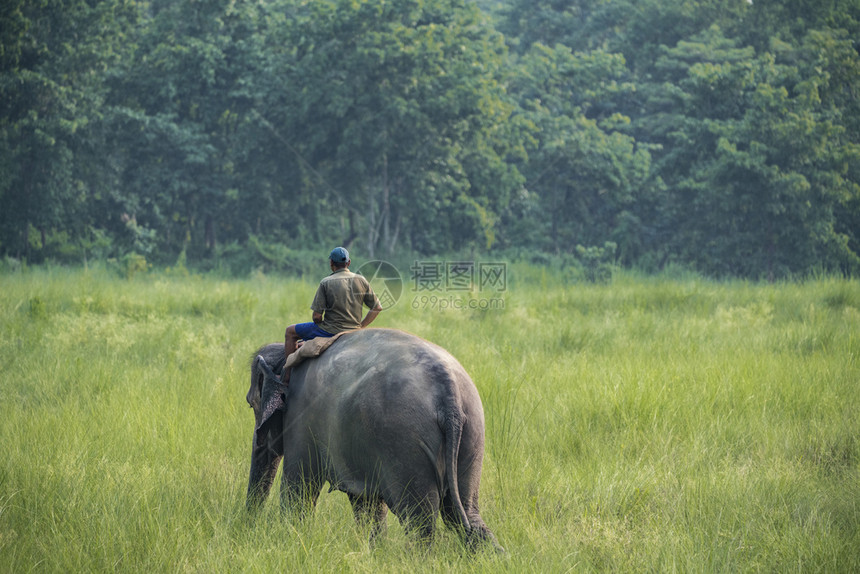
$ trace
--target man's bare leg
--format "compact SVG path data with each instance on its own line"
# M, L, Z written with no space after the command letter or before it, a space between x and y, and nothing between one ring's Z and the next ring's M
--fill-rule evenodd
M287 326L285 333L285 357L287 357L291 354L296 351L299 338L294 325ZM285 367L282 374L282 384L288 384L289 382L291 368Z

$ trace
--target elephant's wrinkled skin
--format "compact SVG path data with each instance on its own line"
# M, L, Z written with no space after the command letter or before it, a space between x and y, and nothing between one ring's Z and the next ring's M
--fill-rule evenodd
M389 507L409 530L417 531L426 541L432 538L436 517L440 510L445 524L460 531L470 546L484 540L501 549L479 514L478 495L484 449L484 417L481 401L474 384L460 364L445 350L413 335L391 329L365 329L344 335L317 359L308 360L293 369L288 391L277 377L285 361L283 344L276 343L260 348L251 368L251 384L247 397L256 417L247 505L253 509L266 499L281 459L283 463L281 498L284 507L304 512L312 509L324 483L349 495L357 520L372 523L372 537L381 529Z

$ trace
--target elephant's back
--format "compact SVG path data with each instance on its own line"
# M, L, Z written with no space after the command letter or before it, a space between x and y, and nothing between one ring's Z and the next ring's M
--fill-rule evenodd
M400 330L378 328L361 330L343 335L320 357L309 364L307 369L326 373L329 378L333 377L341 384L349 386L355 378L366 379L365 384L372 384L375 380L380 384L408 384L409 380L420 381L439 378L443 376L457 380L459 384L474 386L466 371L450 353L437 345L417 336Z
M343 335L318 358L307 362L301 374L304 384L310 387L305 392L315 395L324 395L328 403L339 416L347 417L354 415L354 410L360 407L364 412L387 411L396 415L413 416L436 424L441 412L460 407L483 414L479 398L473 382L461 365L448 351L417 336L399 330L378 328L361 330ZM290 384L295 380L295 371Z
M349 359L362 363L384 364L393 368L408 365L419 360L449 365L453 369L463 370L459 363L447 350L416 335L399 330L384 328L365 329L343 335L332 347L332 359L338 355L337 351Z

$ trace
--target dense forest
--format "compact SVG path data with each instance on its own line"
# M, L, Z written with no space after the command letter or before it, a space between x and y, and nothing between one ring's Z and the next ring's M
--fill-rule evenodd
M293 259L343 243L365 259L464 253L575 266L598 260L652 272L675 265L715 277L784 278L816 272L860 273L860 0L4 0L0 15L0 254L6 265L48 262L73 264L95 259L218 267L241 273L258 268L289 270Z

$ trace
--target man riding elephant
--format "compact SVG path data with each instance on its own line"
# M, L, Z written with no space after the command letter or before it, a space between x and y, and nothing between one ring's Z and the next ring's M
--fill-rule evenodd
M318 337L331 337L341 332L367 327L376 317L383 308L366 278L349 270L350 260L348 251L342 247L337 247L331 251L329 259L332 273L321 280L311 306L312 322L301 323L289 325L285 332L285 355L288 356L296 351L299 340L309 340ZM292 368L285 368L282 377L282 383L288 384ZM369 310L362 320L363 306L367 306Z

